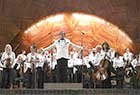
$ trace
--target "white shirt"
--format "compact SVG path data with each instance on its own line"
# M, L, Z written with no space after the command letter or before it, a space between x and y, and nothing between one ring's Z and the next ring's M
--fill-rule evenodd
M26 72L29 67L30 69L34 66L32 65L37 63L36 61L38 60L37 55L37 53L31 54L33 53L28 53L27 56L27 60L24 64L24 72ZM35 66L36 66L37 65L35 65Z
M101 53L101 58L103 59L104 58L109 60L112 61L111 57L112 58L113 57L113 53L112 50L109 49L108 52L106 52L102 50Z
M88 54L88 58L89 60L87 61L91 61L91 62L95 60L96 58L95 59L95 54L92 53L94 52L90 52L89 56Z
M88 57L88 62L91 62L94 66L98 66L100 64L99 59L99 57L100 59L99 54L96 54L90 53Z
M44 51L49 50L55 47L56 47L57 52L56 53L56 59L64 58L69 59L69 54L68 50L69 46L70 45L76 48L81 48L81 49L83 48L79 46L74 44L68 39L64 38L64 40L56 40L53 44L43 50L46 50Z
M83 58L85 64L87 68L90 68L91 67L89 63L89 57L88 56Z
M98 52L95 56L95 60L93 64L95 65L93 66L99 66L102 59L103 59L103 55L102 54Z
M74 65L79 65L79 66L83 64L83 62L81 58L74 58L73 62L74 60Z
M11 67L14 68L14 67L17 63L17 67L16 69L17 71L20 67L20 64L22 63L18 62L18 60L16 58L15 60Z
M1 62L0 63L0 71L3 71L3 67L2 69L3 66Z
M134 68L137 66L140 66L140 60L137 60L136 58L134 59L133 59L131 63Z
M119 67L124 67L125 65L123 61L123 57L119 56L121 57L117 58L115 57L113 61L113 67L115 68L119 68L117 67L121 68Z
M24 74L28 69L29 67L31 69L32 68L32 64L28 62L24 62Z
M130 52L125 52L123 55L123 59L124 57L125 61L130 61L128 62L132 61L133 57L133 54Z
M16 53L12 52L8 55L5 51L2 55L1 59L3 64L3 67L6 68L7 68L6 65L6 59L10 58L11 62L10 61L11 65L14 63L15 58L15 54Z
M69 61L68 59L68 67L71 68L74 66L74 59L72 57Z
M42 67L43 69L45 58L42 54L37 54L38 62L35 64L37 69L37 67Z
M54 70L57 64L56 55L56 53L52 53L54 54L49 54L48 59L47 57L49 67L53 70Z
M30 64L31 60L34 64L37 62L35 62L38 58L37 57L37 53L31 54L33 53L28 53L27 56L27 63L28 61Z
M21 54L17 55L20 56L21 56L23 61L25 61L27 57L25 56L27 55Z

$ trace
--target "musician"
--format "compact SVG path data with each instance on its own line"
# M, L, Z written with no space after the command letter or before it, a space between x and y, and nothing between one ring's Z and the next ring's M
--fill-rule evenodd
M113 49L112 51L108 43L106 42L105 41L102 45L101 56L102 54L102 59L106 59L110 61L112 61L112 59L111 59L113 55Z
M21 55L18 55L16 59L15 59L13 64L11 66L12 77L11 75L12 78L13 86L18 85L17 83L21 80L18 80L20 75L19 72L20 74L19 70L21 65L25 63L24 62Z
M2 76L3 68L1 60L2 54L1 52L0 54L0 88L2 88Z
M24 61L25 61L27 57L26 55L26 51L23 50L21 54L17 55L23 58L21 59Z
M30 88L35 88L36 84L35 83L36 79L35 74L35 66L37 59L38 61L37 54L37 49L36 45L32 45L30 48L30 50L31 52L27 54L27 62L25 62L25 73L26 77L28 80L27 87Z
M75 51L73 57L74 73L74 81L80 83L82 80L82 70L83 60L81 58L79 53L77 52L79 51Z
M94 67L98 67L102 64L100 64L101 61L104 57L104 55L101 45L97 45L96 48L96 60L94 65L96 66Z
M123 58L126 65L130 65L131 62L133 58L133 53L130 52L129 48L126 48L125 51L124 55L123 53Z
M131 63L134 69L136 69L137 66L140 66L140 59L138 54L136 54L134 59L133 59Z
M51 70L53 69L53 56L52 55L54 54L47 52L49 51L45 51L44 54L44 59L45 57L44 64L44 70L45 68L44 72L45 80L43 81L48 82L54 82L52 78Z
M55 47L56 47L57 51L56 55L58 70L58 76L59 82L67 82L67 68L69 56L68 53L69 55L68 49L70 45L76 48L78 48L82 49L82 47L81 47L77 45L76 45L69 40L70 39L65 38L65 32L61 31L63 32L60 32L60 39L56 40L53 44L43 50L46 50L44 51L49 50Z
M110 55L110 47L108 43L106 42L105 41L102 45L101 55L101 59L100 64L101 70L103 68L105 73L103 74L107 76L104 77L105 81L104 79L102 86L104 88L111 88L112 87L111 84L111 72L115 72L113 69L111 56Z
M36 79L37 84L37 88L43 89L44 81L44 67L43 69L44 65L45 57L43 55L43 50L42 49L38 49L37 51L37 55L38 61L36 64L36 75L37 81Z
M12 50L12 48L10 44L8 44L5 46L5 50L3 54L2 55L2 59L1 57L2 62L1 60L3 67L3 74L2 81L3 85L2 83L2 88L9 88L9 86L11 90L13 87L13 85L11 77L11 66L13 63L15 59L15 54Z
M113 67L116 69L117 75L116 74L117 80L117 87L119 88L123 88L124 74L124 69L125 65L123 59L123 57L118 54L120 53L116 52L115 55L115 57L113 61Z
M74 75L73 71L74 65L74 57L73 59L74 52L70 52L70 60L68 60L68 82L74 82Z
M88 61L90 65L90 67L92 70L96 67L93 67L96 65L97 61L97 56L96 58L97 53L95 48L94 47L88 56Z

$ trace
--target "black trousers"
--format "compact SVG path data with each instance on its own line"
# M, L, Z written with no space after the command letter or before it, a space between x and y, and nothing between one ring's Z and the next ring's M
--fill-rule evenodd
M11 81L10 82L11 79L10 73L11 75L11 69L9 68L5 68L3 69L2 78L2 88L9 88L10 87Z
M68 59L62 58L60 59L58 59L57 62L57 70L58 78L58 82L62 83L66 83L68 78L66 77L68 77L67 70L68 72L67 68L68 69L67 63L68 65Z
M24 75L25 83L24 84L26 88L32 88L32 83L33 85L32 78L31 68L28 68L25 74Z
M43 68L41 67L36 68L37 70L36 74L37 76L37 81L36 79L37 83L37 88L43 89L44 81L44 75Z

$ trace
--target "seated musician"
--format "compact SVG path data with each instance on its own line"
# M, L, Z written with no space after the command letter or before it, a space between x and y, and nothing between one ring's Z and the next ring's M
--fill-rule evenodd
M117 87L119 88L123 88L124 76L124 69L125 65L123 61L123 57L118 54L120 53L116 52L115 55L115 57L113 61L113 67L116 69L117 75L116 74L117 80Z
M20 56L21 56L23 61L27 60L26 59L26 51L23 50L21 54L17 55Z
M3 74L2 79L2 88L9 88L9 86L11 90L13 88L13 84L11 80L12 80L11 77L11 66L13 63L15 59L15 54L12 50L12 48L10 44L8 44L5 46L5 50L3 54L2 55L1 59L2 61L1 60L3 67L3 72L2 76Z
M18 86L18 84L20 80L19 79L20 75L21 75L19 70L20 70L21 65L25 63L24 62L21 55L18 55L11 67L12 71L11 69L12 74L11 78L12 77L13 84L14 86Z

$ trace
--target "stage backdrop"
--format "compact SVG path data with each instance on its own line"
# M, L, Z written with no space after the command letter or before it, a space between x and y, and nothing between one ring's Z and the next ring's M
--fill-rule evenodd
M139 29L140 21L140 5L139 7L140 0L60 0L11 0L0 0L0 50L2 51L5 45L5 44L10 43L13 45L15 51L17 52L21 51L24 47L28 47L23 44L21 39L23 34L28 28L34 24L35 24L44 18L48 17L47 16L64 13L78 12L82 12L82 13L94 15L98 17L102 18L107 21L116 26L120 29L125 32L132 41L134 45L134 49L139 50L140 48L140 27ZM125 43L125 41L124 41L119 44L124 43ZM51 43L50 41L49 44Z

